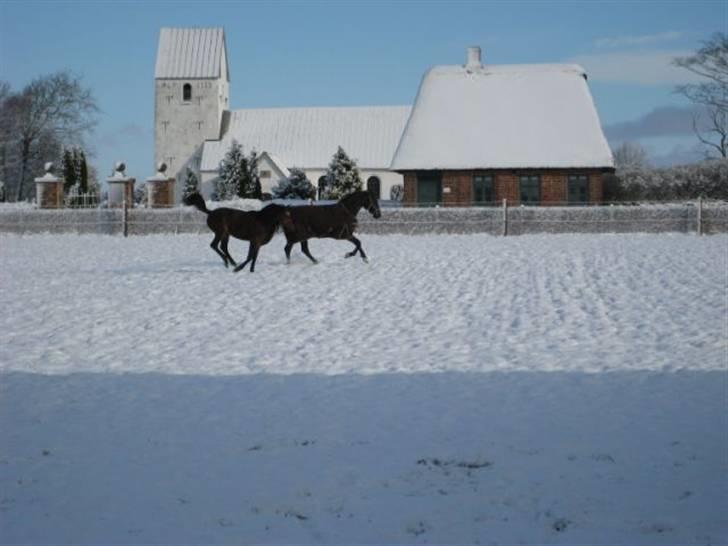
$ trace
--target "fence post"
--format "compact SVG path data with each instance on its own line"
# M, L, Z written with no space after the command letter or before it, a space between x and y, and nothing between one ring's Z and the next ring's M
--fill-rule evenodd
M507 200L505 197L503 200L503 236L507 236L508 234L508 209Z
M703 231L702 220L703 199L701 195L698 199L697 210L697 235L701 236Z
M128 200L124 199L122 205L123 205L122 220L122 226L123 236L126 237L128 236L128 210L127 201Z

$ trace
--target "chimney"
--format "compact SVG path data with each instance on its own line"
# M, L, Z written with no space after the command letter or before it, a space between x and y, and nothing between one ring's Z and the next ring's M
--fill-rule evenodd
M467 63L465 67L468 71L477 70L482 68L481 59L481 48L478 46L473 46L468 48L467 53Z

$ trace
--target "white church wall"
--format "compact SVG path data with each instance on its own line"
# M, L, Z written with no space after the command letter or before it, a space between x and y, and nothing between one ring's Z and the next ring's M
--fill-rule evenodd
M380 200L389 200L392 186L397 185L403 185L403 176L398 173L382 169L360 169L360 174L363 184L363 189L367 189L367 182L370 177L375 176L379 178L381 190ZM315 187L318 188L319 178L325 175L325 169L305 169L306 175Z
M380 178L381 190L380 200L390 200L391 188L395 185L403 185L404 179L401 174L387 170L361 170L361 175L365 190L366 188L367 181L372 175Z
M281 180L282 180L286 177L286 173L282 172L280 168L272 161L270 159L267 154L260 154L258 162L258 169L261 185L261 193L272 193L273 188L277 186Z
M200 172L200 192L205 199L211 199L212 194L215 192L215 182L219 175L215 172Z
M184 180L184 168L193 157L205 139L218 139L220 135L220 127L223 110L222 105L227 102L228 90L228 83L222 79L157 79L155 83L156 88L155 99L155 164L164 161L168 166L168 172L177 178L175 192L178 202ZM184 100L183 91L185 83L191 85L191 96L189 101ZM196 170L200 166L193 160L190 166Z
M370 176L374 176L379 177L381 184L381 200L390 200L390 193L393 185L403 185L403 176L395 172L380 169L376 170L365 169L360 171L364 189L366 189L366 183ZM201 172L200 178L201 186L201 193L206 199L210 199L215 190L215 181L218 177L218 173L211 171ZM261 178L261 187L263 193L271 193L272 189L282 177L278 170L270 167L271 177L267 182ZM324 169L304 169L306 175L315 187L318 188L318 179L326 174ZM268 170L269 165L264 162L259 165L259 172L262 170Z

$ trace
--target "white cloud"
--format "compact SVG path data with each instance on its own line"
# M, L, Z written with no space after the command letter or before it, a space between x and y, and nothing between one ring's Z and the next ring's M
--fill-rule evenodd
M611 141L615 140L619 141L653 137L690 135L694 135L693 118L701 111L693 106L666 106L656 108L637 119L610 124L603 127L606 137Z
M675 57L682 57L692 54L691 51L643 51L582 55L568 59L568 62L579 64L585 69L590 81L595 81L619 83L634 83L648 85L671 85L700 82L701 78L684 69L671 64Z
M652 45L658 43L676 40L684 36L684 32L674 31L670 31L651 35L629 36L624 36L600 38L595 41L596 46L602 48L611 48L628 47Z

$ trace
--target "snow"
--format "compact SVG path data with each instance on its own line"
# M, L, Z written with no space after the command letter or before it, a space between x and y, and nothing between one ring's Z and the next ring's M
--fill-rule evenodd
M613 167L611 152L603 132L582 68L576 65L545 64L541 65L487 65L478 71L459 66L435 66L423 77L414 106L391 165L392 170L434 169L533 168L594 168Z
M313 266L295 248L291 266L285 264L281 235L262 249L255 272L233 274L209 248L210 235L156 235L128 238L94 235L0 235L0 332L0 543L149 544L190 543L460 543L719 544L728 541L726 369L728 236L671 235L539 235L503 238L484 235L361 236L370 263L342 258L350 243L312 240L311 251L322 263ZM238 259L247 246L235 240L229 250Z
M204 143L200 169L204 172L216 172L223 157L234 141L241 143L246 153L253 149L274 154L288 167L325 169L339 146L343 147L350 156L356 160L360 169L388 169L411 110L411 106L358 106L354 107L313 107L242 109L230 112L229 128L223 139L215 141L209 140Z
M155 69L155 79L169 79L224 78L229 81L228 69L226 57L226 42L223 28L163 28L160 31Z

